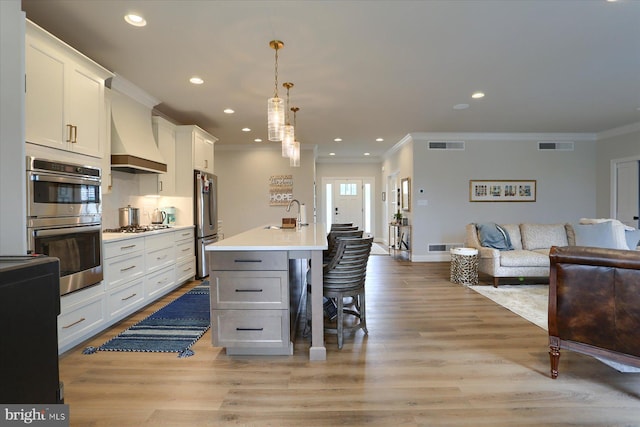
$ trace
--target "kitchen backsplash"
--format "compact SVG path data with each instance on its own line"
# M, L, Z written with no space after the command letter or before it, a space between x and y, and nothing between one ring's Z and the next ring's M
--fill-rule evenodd
M151 224L151 218L150 214L157 208L161 210L166 207L172 206L176 208L176 225L193 225L193 217L192 198L182 197L161 197L145 196L140 194L139 175L113 170L112 171L112 189L110 193L103 196L102 211L102 229L119 228L119 213L118 209L129 205L140 209L140 224Z

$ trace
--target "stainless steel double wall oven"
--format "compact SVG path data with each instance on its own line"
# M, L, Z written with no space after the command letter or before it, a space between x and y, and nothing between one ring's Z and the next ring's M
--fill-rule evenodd
M43 254L59 258L60 262L60 294L63 295L99 283L103 278L101 246L102 246L101 214L101 172L99 168L27 157L27 233L29 254Z

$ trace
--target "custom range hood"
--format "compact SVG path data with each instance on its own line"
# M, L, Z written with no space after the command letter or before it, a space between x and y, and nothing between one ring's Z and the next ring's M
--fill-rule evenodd
M152 129L152 107L159 102L143 93L142 91L120 77L116 76L107 84L111 89L111 169L132 173L162 173L167 171L166 162L156 144ZM147 96L142 98L146 103L141 103L117 90L126 89L125 93L138 92L136 98L141 100L140 93Z

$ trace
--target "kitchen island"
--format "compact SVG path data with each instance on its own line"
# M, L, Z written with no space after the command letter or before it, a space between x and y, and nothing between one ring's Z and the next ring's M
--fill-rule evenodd
M306 261L300 264L299 260L310 260L312 292L312 338L309 354L310 360L326 360L324 341L322 295L322 266L323 250L327 249L327 234L325 224L311 224L297 229L282 229L271 226L261 226L204 247L209 258L211 287L212 333L213 344L226 347L228 354L291 354L293 348L289 334L290 322L296 317L299 303L307 290L302 287L302 293L295 290L304 285L305 271L292 273L291 269L302 264L306 270ZM297 264L290 261L297 260Z

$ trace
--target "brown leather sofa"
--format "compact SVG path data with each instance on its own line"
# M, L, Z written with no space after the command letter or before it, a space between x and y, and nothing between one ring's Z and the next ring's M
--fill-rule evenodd
M560 349L566 349L636 367L640 367L640 251L607 249L590 247L567 246L569 247L552 247L550 254L550 279L548 321L551 370L551 378L557 378L560 353Z

